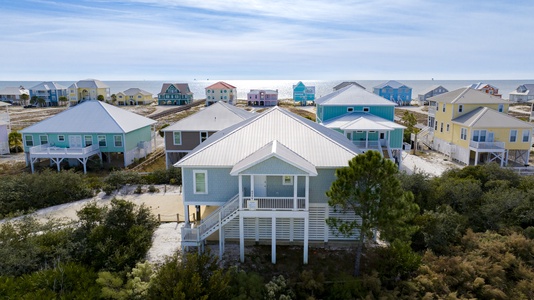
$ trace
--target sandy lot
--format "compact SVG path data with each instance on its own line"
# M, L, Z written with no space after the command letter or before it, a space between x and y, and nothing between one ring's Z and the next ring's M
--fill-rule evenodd
M404 171L409 174L418 173L426 173L432 176L439 176L445 171L452 168L462 168L463 166L457 163L451 161L444 155L440 153L433 151L428 151L420 152L416 155L412 155L410 150L410 153L404 152L400 169L402 171Z

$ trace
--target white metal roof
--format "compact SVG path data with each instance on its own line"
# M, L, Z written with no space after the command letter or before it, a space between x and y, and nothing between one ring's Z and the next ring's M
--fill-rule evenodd
M317 171L315 166L276 140L274 140L242 160L235 165L230 173L232 175L237 175L241 172L255 165L272 157L275 157L299 169L304 171L312 176L317 176Z
M127 133L156 123L156 121L103 102L95 100L86 101L40 122L21 130L22 133Z
M231 127L222 130L214 134L196 148L175 165L179 167L193 166L222 167L233 166L265 145L275 140L278 141L316 167L337 167L346 166L348 161L361 151L342 134L296 115L278 107L273 107L265 112Z
M81 80L71 85L69 88L109 88L109 86L108 86L101 81L96 79L84 79L86 80Z
M162 131L218 131L238 123L254 116L255 114L226 103L219 101L198 112L179 121L163 129Z
M22 87L5 87L1 89L0 90L0 95L16 95L29 94L29 91Z
M463 115L452 120L453 122L467 127L478 128L527 128L532 129L534 126L530 123L522 121L505 113L501 113L497 111L487 107L481 107Z
M315 101L316 105L333 106L360 105L387 106L396 106L397 104L384 98L363 89L356 85L351 84L349 85L317 99Z
M127 96L133 96L139 94L137 93L141 93L143 95L149 96L148 95L152 96L152 93L149 92L141 89L139 88L130 88L122 92L120 92L117 94L121 93Z
M456 90L435 96L428 99L429 101L433 101L441 103L467 104L504 104L509 102L497 97L478 90L472 89L468 87L464 87Z
M334 129L338 128L344 130L380 130L391 131L395 129L403 129L407 127L396 123L368 113L360 112L353 112L329 120L323 123L323 125L329 128Z
M64 86L55 82L47 81L49 82L43 82L29 89L32 90L39 90L37 91L46 90L64 90L68 88Z

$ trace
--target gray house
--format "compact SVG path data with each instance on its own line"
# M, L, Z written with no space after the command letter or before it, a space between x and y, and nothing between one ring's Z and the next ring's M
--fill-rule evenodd
M533 100L534 100L534 84L523 84L510 93L509 100L513 102L527 102Z
M350 238L339 236L325 224L325 219L331 216L352 220L358 219L354 214L344 214L331 208L325 193L335 179L335 169L347 166L349 161L361 151L342 134L296 115L278 107L274 107L263 113L216 133L174 165L182 168L184 215L189 215L189 205L201 205L212 211L199 224L193 225L187 220L182 232L182 246L202 246L207 237L218 232L220 250L219 255L223 253L225 239L238 239L240 246L240 260L244 261L245 241L264 241L272 244L272 262L276 264L276 242L282 240L303 245L303 262L308 263L308 241L324 242L341 239L354 239L359 233Z
M255 115L252 113L221 101L219 101L202 110L163 129L164 135L166 159L166 167L170 167L214 133L220 130L238 123Z
M450 91L440 85L434 85L424 90L419 94L418 95L418 100L420 105L425 105L428 101L427 99Z

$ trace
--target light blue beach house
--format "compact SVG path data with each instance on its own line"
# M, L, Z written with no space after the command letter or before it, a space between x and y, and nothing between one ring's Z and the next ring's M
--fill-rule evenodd
M29 89L30 98L36 97L44 99L46 102L46 106L59 106L59 97L65 97L68 101L68 92L67 87L61 85L55 82L43 82ZM64 103L66 106L67 102Z
M193 225L187 220L182 232L182 246L202 246L207 237L218 234L221 256L224 251L225 239L239 239L241 262L245 259L244 252L245 242L261 241L272 244L272 262L276 264L276 245L278 241L293 242L303 246L303 262L308 263L308 241L325 242L338 239L347 240L342 236L337 236L324 222L330 215L355 221L356 216L334 211L328 204L326 193L335 179L335 170L348 165L348 161L362 152L340 133L291 113L278 107L273 107L265 112L215 133L181 160L174 166L182 168L184 214L189 216L189 206L201 205L212 211L199 224Z
M315 98L315 86L308 86L304 85L300 80L296 85L293 85L293 100L301 105L307 105L307 102L314 102Z
M403 135L405 127L394 122L394 116L396 104L363 89L355 85L349 85L316 100L317 111L316 112L316 121L325 126L341 133L355 145L363 151L372 150L378 151L387 157L392 159L400 165L402 157Z
M34 170L34 163L42 159L49 159L51 164L55 164L59 172L61 162L66 161L72 165L82 164L86 173L86 165L89 158L96 155L111 162L112 155L116 159L123 159L125 167L129 165L137 158L144 157L154 149L151 141L155 142L155 137L153 127L156 121L96 100L89 100L64 111L54 116L21 130L23 137L24 149L26 156L26 163Z
M188 83L164 83L160 92L158 95L158 105L183 105L191 103L193 100L193 94L190 89Z
M384 98L394 102L400 105L409 105L412 99L412 88L405 85L397 81L391 80L374 87L373 90L374 93Z

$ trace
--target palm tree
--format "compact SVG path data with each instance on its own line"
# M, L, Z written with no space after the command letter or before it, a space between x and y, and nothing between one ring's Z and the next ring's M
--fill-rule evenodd
M64 103L61 105L67 105L65 104L69 101L67 97L65 96L60 96L58 100L60 101L58 102Z
M47 106L46 105L46 100L43 98L39 97L37 100L37 104L41 107Z
M20 97L22 101L22 105L25 106L23 105L27 105L27 101L29 100L29 95L27 94L22 94Z
M16 153L18 153L19 146L21 149L22 147L22 134L17 131L12 131L14 132L9 133L8 139L10 148L14 148Z
M37 105L39 97L36 96L32 96L30 100L30 104L33 105Z

